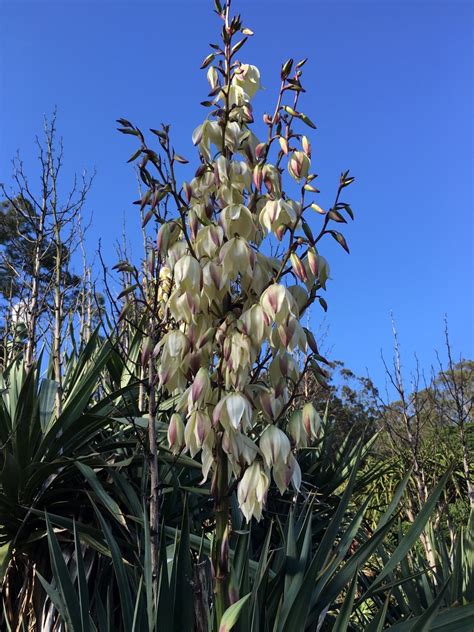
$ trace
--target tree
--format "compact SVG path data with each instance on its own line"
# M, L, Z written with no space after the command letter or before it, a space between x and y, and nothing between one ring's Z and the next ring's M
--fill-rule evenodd
M28 371L33 364L38 343L43 337L46 321L54 322L52 337L49 341L54 378L58 382L57 401L57 412L61 412L62 388L62 353L64 328L66 323L65 312L70 311L80 292L81 278L71 272L71 257L78 244L77 234L80 226L81 212L92 181L85 173L79 186L75 179L71 189L62 202L59 191L63 160L62 142L56 141L56 114L51 120L44 123L44 142L36 140L39 156L39 188L34 187L26 174L23 162L17 157L13 162L13 192L9 192L4 185L0 185L5 199L0 208L0 240L1 272L0 295L3 299L2 309L4 326L3 361L4 367L12 359L15 348L16 331L9 326L22 322L24 330L24 353L25 365Z
M457 531L465 524L468 516L472 489L472 465L469 441L469 422L472 411L471 401L474 384L474 375L472 362L461 359L459 363L454 362L446 329L446 345L448 361L446 368L438 357L439 365L432 373L429 383L423 379L418 363L409 383L403 371L397 332L393 324L394 342L393 369L385 365L387 376L396 396L385 401L378 395L379 412L378 421L380 433L374 448L368 467L384 459L387 465L384 487L374 491L374 506L381 505L394 493L396 486L409 470L411 475L404 505L405 516L408 521L413 523L439 480L447 471L451 473L432 518L431 526L434 530L447 528L453 546ZM431 567L435 568L436 560L431 533L427 528L420 537L425 553Z
M444 367L438 355L439 371L433 377L431 387L433 406L438 416L440 423L456 427L459 437L462 453L462 464L469 503L471 510L474 509L474 484L473 480L471 447L468 436L469 429L474 421L474 361L464 359L462 356L455 362L449 337L447 319L445 325L445 346L447 354L447 365Z

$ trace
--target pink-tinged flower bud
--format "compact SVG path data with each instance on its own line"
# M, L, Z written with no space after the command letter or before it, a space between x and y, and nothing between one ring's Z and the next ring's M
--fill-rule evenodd
M201 456L202 466L203 479L201 484L206 481L210 470L214 463L214 458L213 453L215 442L215 433L209 431L202 446L202 452Z
M220 186L221 182L221 180L219 174L219 168L218 163L214 163L214 183L217 188Z
M198 145L201 141L203 137L203 133L205 128L205 124L202 124L195 128L195 129L192 135L192 141L194 145Z
M168 248L170 237L170 225L167 223L163 223L158 231L157 238L157 252L161 255L165 255Z
M292 352L297 345L299 333L300 333L297 329L296 319L289 317L277 327L272 330L270 337L271 343L274 348L279 348L286 349Z
M308 251L307 255L308 263L310 269L313 275L317 278L318 276L318 256L313 249L309 248Z
M289 160L288 164L288 168L289 172L295 180L299 182L299 181L307 176L309 171L310 165L310 161L308 157L305 153L299 151L295 151L292 155Z
M190 255L186 255L177 260L174 270L174 279L176 284L183 290L188 290L192 292L196 292L200 290L201 282L201 268L199 263L195 258Z
M275 233L275 235L279 241L283 241L282 240L287 229L287 226L281 224L277 226L274 231Z
M266 143L260 143L256 146L255 151L255 155L257 160L259 159L261 154L262 154L263 150L266 146Z
M268 163L263 166L263 175L264 183L268 191L276 196L281 196L281 175L279 169L275 166Z
M254 517L259 521L262 515L262 511L266 498L269 486L269 479L260 462L256 461L248 467L238 485L237 494L239 505L247 521Z
M153 275L155 268L155 262L156 264L155 256L155 252L154 250L150 250L150 251L147 258L147 268L149 275Z
M249 437L244 434L239 432L229 433L225 432L224 435L223 444L225 438L227 448L226 453L232 456L241 467L245 467L247 465L251 465L255 460L259 451L256 445Z
M221 213L221 221L228 238L238 235L248 240L255 232L255 228L251 212L247 207L242 204L233 204L225 207Z
M309 440L314 439L317 437L321 423L321 420L319 416L312 403L307 403L302 410L302 422Z
M185 444L184 437L185 430L181 415L174 413L171 417L168 429L167 438L168 436L168 443L173 454L179 454L183 449Z
M169 368L168 369L161 367L160 368L158 372L159 382L160 387L166 387L169 381L171 376L171 372Z
M201 411L192 411L188 418L185 429L185 441L186 449L189 450L190 455L193 457L199 452L208 434L211 430L210 420L207 414Z
M284 348L290 347L289 346L294 333L294 326L293 321L286 322L278 327L278 334L282 344Z
M279 365L282 376L286 377L288 375L289 365L289 361L288 356L285 352L285 354L281 356L279 356Z
M273 122L271 117L266 113L264 113L263 118L263 122L268 125L271 125L272 123Z
M301 165L300 161L298 161L294 155L293 156L289 161L289 167L288 167L291 174L295 179L299 180L301 177Z
M300 448L307 447L308 443L308 437L305 429L303 425L302 416L301 411L295 411L292 415L287 425L287 431L289 435L293 441L295 447Z
M280 284L272 284L265 290L260 299L260 303L264 311L272 320L278 324L283 324L290 315L295 316L297 312L296 306L292 296L286 287Z
M226 338L224 342L223 349L223 358L226 363L228 363L231 355L232 349L231 340L230 338Z
M191 236L192 239L195 240L198 232L199 226L199 220L195 212L191 210L190 212L189 210L188 218Z
M307 282L307 275L304 266L299 258L296 253L293 252L290 256L290 261L294 272L297 277L303 282Z
M252 123L254 122L253 109L250 103L242 107L243 121L246 123Z
M265 314L261 305L255 304L241 315L241 320L244 333L250 337L255 345L260 346L265 336L268 325L266 321Z
M233 280L239 275L246 276L251 276L253 268L252 251L246 240L240 237L235 237L224 244L221 249L219 256L220 261L223 267L224 272L228 279Z
M209 232L211 240L216 247L220 247L222 243L223 239L223 235L222 230L219 226L212 225Z
M205 164L201 164L197 169L195 173L195 177L198 178L200 178L207 170L207 165Z
M278 400L284 396L286 396L285 395L287 391L287 387L285 381L281 380L275 385L275 396L276 400Z
M225 284L225 281L223 273L222 267L210 262L208 266L209 275L211 280L217 291L221 291Z
M222 442L222 447L225 453L229 455L232 454L231 441L231 436L229 433L225 432L223 433ZM214 421L213 424L214 426Z
M214 210L212 204L206 204L205 209L205 213L208 220L211 220L213 213Z
M193 194L193 190L191 186L188 182L185 181L183 184L183 190L185 194L186 199L188 203L190 202Z
M208 396L210 391L210 380L208 370L203 367L201 367L198 371L192 385L190 395L190 405L194 406L202 404Z
M275 419L276 415L276 408L275 404L276 404L273 394L268 391L263 391L260 395L260 403L262 410L267 417L271 420Z
M145 339L142 344L141 359L141 366L146 367L149 359L154 347L152 338L148 336Z
M227 432L232 432L241 428L245 430L250 427L252 418L252 411L250 403L246 396L238 391L227 394L216 406L213 412L213 423L215 427L219 422Z
M257 67L247 64L241 64L233 79L233 84L241 88L245 95L245 99L251 99L260 87L260 73Z
M285 137L280 136L278 140L279 140L279 142L281 149L285 155L287 155L289 151L288 142Z
M198 371L201 365L202 361L202 355L198 353L190 353L192 354L188 354L187 358L191 374L195 375Z
M269 425L260 437L259 446L265 462L268 468L272 467L276 463L280 461L286 462L291 448L289 439L283 431L273 425Z
M291 483L296 491L299 491L301 484L301 469L293 454L290 452L286 462L278 462L273 469L273 478L278 487L281 494L283 495Z
M217 344L222 345L223 345L227 330L228 326L227 322L225 320L218 328L216 334L216 340Z
M303 136L301 140L302 140L302 146L303 150L308 157L312 156L311 155L311 145L307 137L305 136Z
M176 330L167 333L162 339L161 344L163 348L163 357L162 362L169 363L170 358L181 362L191 346L187 337L182 331Z
M282 309L285 298L285 287L280 284L273 284L266 289L260 300L263 309L271 318L275 318L276 314Z
M210 66L207 72L207 79L209 83L212 90L213 90L217 87L219 82L218 79L218 74L216 69L214 66Z
M257 191L260 191L262 183L263 176L262 173L262 168L258 165L256 165L253 171L253 182Z
M197 349L201 349L213 340L215 336L216 332L216 328L212 327L208 329L200 336L200 337L197 342Z

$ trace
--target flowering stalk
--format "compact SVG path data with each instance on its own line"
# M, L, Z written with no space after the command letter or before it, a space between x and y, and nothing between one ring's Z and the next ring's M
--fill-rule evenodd
M214 542L212 554L212 566L214 574L214 586L216 619L219 623L229 603L229 514L230 510L229 497L227 456L224 452L218 438L216 453L216 461L214 499L214 508L216 523Z
M238 503L247 521L261 518L271 478L283 495L290 485L298 492L302 479L295 453L298 448L308 446L318 433L317 412L312 408L289 415L295 393L307 367L324 376L318 362L323 362L311 333L300 325L302 315L317 298L325 309L326 303L320 294L326 287L330 267L315 245L327 233L348 249L342 233L329 229L329 222L345 222L343 212L352 217L351 207L339 201L341 191L352 182L347 172L342 175L335 205L327 213L306 197L318 194L311 169L311 146L307 137L293 130L296 122L314 128L312 121L298 109L298 98L304 91L301 80L303 62L287 61L281 69L281 86L273 116L263 115L269 138L261 143L250 128L254 120L252 99L260 86L260 73L256 67L239 61L237 54L253 31L243 26L239 16L230 16L230 0L223 5L215 0L216 12L222 20L222 45L212 44L212 51L203 62L210 86L209 100L202 103L211 110L203 123L194 130L193 141L199 151L200 163L191 181L176 187L175 164L188 162L171 147L168 126L153 131L161 146L160 155L148 147L140 130L121 118L122 132L139 137L142 146L131 159L140 158L140 176L148 188L140 203L148 219L154 217L160 226L157 237L158 297L156 308L162 334L153 351L158 387L164 393L180 397L168 431L169 447L175 455L184 450L201 457L204 482L212 474L211 490L214 498L215 534L212 552L216 619L218 623L229 602L228 559L230 491L236 487ZM313 212L324 217L323 227L315 239L311 226ZM291 197L283 188L284 162L290 179ZM307 355L304 367L298 361L298 351ZM280 255L276 258L268 253L277 245ZM291 106L284 102L292 94Z

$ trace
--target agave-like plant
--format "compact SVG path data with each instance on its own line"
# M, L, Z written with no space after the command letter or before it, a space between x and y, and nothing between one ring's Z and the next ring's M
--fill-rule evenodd
M172 631L231 630L246 632L295 630L378 631L386 628L416 630L443 629L469 632L474 606L472 595L472 544L469 529L462 535L456 567L449 567L434 581L429 569L416 550L417 540L430 518L449 477L449 472L441 479L417 518L408 531L393 540L401 502L409 480L409 475L399 484L389 506L382 512L374 529L364 519L369 503L368 497L358 508L353 501L359 495L362 448L359 444L354 455L351 448L346 454L349 475L327 498L312 489L284 515L271 509L272 501L268 503L268 528L262 531L243 523L234 497L233 534L230 544L231 573L230 588L232 606L224 613L218 628L212 605L210 563L212 539L203 526L197 531L199 510L195 504L193 520L187 502L182 503L183 515L179 525L162 524L158 592L153 591L148 515L133 491L129 491L123 525L115 513L111 490L105 491L91 468L80 467L95 494L98 530L94 533L98 552L97 573L88 572L87 552L78 525L49 516L48 537L53 572L52 579L40 579L56 609L57 621L74 630L168 630ZM52 528L69 527L60 536L75 542L74 553L67 560ZM181 471L194 469L185 462L177 466Z
M34 571L48 572L49 563L45 543L46 531L43 510L62 516L75 517L78 521L87 511L87 496L82 484L83 477L75 464L100 462L107 447L105 440L112 432L116 422L102 410L112 402L118 407L120 395L105 394L101 403L97 402L101 375L113 350L109 343L101 341L97 332L73 363L69 362L64 378L64 403L62 412L58 417L55 412L56 381L40 377L37 365L27 371L19 359L1 375L0 416L1 465L0 474L0 543L4 548L2 595L4 616L14 628L19 625L23 616L31 611L38 617L42 607Z

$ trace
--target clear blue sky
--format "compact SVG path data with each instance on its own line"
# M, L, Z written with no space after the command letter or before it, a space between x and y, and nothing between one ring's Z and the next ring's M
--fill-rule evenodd
M356 221L345 230L352 251L350 256L328 242L323 251L330 261L333 281L328 287L329 311L325 321L332 357L344 360L354 371L364 375L366 367L379 385L384 382L379 350L391 357L390 310L395 314L407 369L413 366L412 355L415 351L426 370L435 359L433 349L442 347L443 317L447 311L455 350L473 358L473 108L473 3L455 1L340 2L253 0L233 0L254 34L240 58L260 67L265 91L260 92L254 105L260 114L274 102L280 64L289 57L306 58L304 111L319 125L313 139L313 162L320 177L321 207L331 204L340 171L349 168L358 179L347 195L356 213ZM1 96L0 181L9 182L10 159L19 148L31 174L35 170L33 138L41 129L43 115L58 107L60 131L64 139L68 175L85 167L98 169L87 207L93 212L93 226L88 239L92 253L100 236L108 263L114 264L114 243L119 237L126 217L127 233L138 254L139 248L135 178L126 160L134 149L133 142L115 131L115 118L124 116L144 129L171 122L175 148L192 159L191 132L206 113L198 102L206 97L207 83L199 67L211 41L217 41L218 20L211 12L212 0L136 2L21 1L3 0L0 5ZM312 327L317 331L324 314L314 309Z

